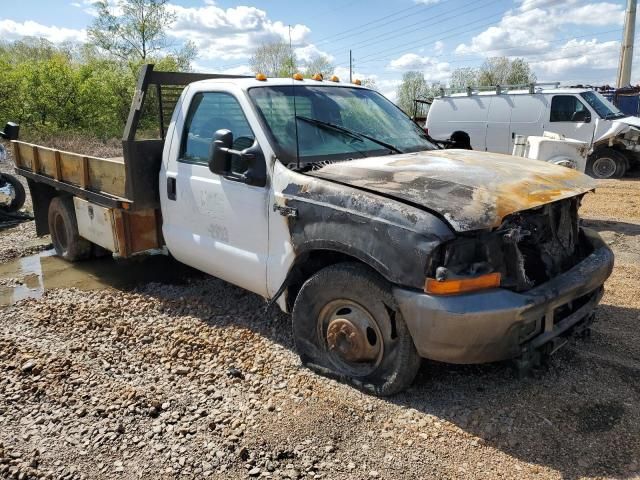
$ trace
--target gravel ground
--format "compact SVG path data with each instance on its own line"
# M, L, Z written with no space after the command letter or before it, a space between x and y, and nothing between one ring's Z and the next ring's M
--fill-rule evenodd
M139 283L134 289L108 288L100 290L52 289L41 298L23 300L0 311L0 478L149 478L325 478L329 479L498 478L632 478L640 476L640 348L638 325L640 318L640 180L607 181L582 206L589 225L599 230L616 251L618 260L589 339L574 340L556 354L546 368L523 380L517 379L508 363L479 366L457 366L425 362L413 387L406 393L380 400L301 368L292 347L289 318L273 310L266 313L261 298L220 281L189 270L159 283ZM15 229L0 233L0 249L19 243L20 233ZM88 264L78 269L91 276L93 268ZM26 236L33 234L25 223Z

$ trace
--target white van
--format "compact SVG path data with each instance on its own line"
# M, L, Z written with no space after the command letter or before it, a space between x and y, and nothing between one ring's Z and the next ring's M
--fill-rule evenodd
M637 156L640 151L640 118L627 116L597 92L583 88L537 88L533 84L529 90L502 91L498 86L495 91L461 93L436 97L428 112L426 126L429 135L435 139L447 139L454 131L461 130L469 134L472 147L477 150L511 154L515 135L541 136L546 130L593 145L593 152L588 159L585 172L595 178L611 178L623 176L632 164L638 162Z

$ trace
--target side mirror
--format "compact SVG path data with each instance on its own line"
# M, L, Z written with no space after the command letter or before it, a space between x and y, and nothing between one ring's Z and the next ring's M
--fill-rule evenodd
M209 151L209 156L208 165L211 172L214 173L223 175L229 172L230 168L231 154L229 151L231 149L233 142L233 135L231 131L226 129L222 129L215 132Z
M13 122L7 122L3 130L0 134L1 137L7 140L17 140L19 136L19 125Z
M589 112L584 110L576 112L572 115L572 121L574 122L589 123L591 120L591 116Z
M234 141L232 132L223 128L215 132L209 151L209 158L208 165L211 172L235 181L240 181L252 186L265 186L267 178L266 165L263 152L255 139L248 137L240 137L236 140L237 148L242 148L243 144L248 147L241 150L234 149Z

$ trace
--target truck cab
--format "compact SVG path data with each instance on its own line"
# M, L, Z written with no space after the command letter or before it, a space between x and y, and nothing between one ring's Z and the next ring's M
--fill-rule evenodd
M566 336L588 327L613 265L613 255L596 233L580 226L578 216L579 200L595 186L587 176L573 170L511 156L463 150L437 150L420 127L381 94L360 86L321 78L272 79L259 75L254 78L182 78L184 84L169 121L161 123L162 142L136 140L135 131L150 83L162 86L163 75L154 76L150 70L142 73L123 141L123 161L93 158L15 142L17 171L28 178L39 232L50 233L58 254L72 261L86 258L95 244L124 257L152 248L165 248L179 261L251 291L291 314L295 346L303 363L318 372L341 379L377 396L401 391L413 382L422 358L458 363L478 363L517 358L521 365L534 364L542 353L554 351L566 341Z

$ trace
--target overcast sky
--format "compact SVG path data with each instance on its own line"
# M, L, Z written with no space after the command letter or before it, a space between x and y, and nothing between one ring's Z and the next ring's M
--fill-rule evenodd
M248 59L253 49L261 43L281 39L288 42L289 28L299 58L304 59L318 53L328 55L336 66L336 75L348 78L349 49L353 50L356 77L375 79L381 91L392 99L403 72L410 70L421 70L429 81L446 81L454 68L479 65L486 56L523 56L532 66L539 79L576 83L613 83L615 79L623 24L625 1L551 0L363 0L282 1L252 0L246 2L215 0L170 0L178 20L170 30L170 39L177 46L188 38L196 44L198 51L195 67L197 71L248 73ZM85 29L93 20L92 0L22 0L0 10L0 37L8 41L27 36L42 36L53 42L86 40ZM640 82L639 56L634 65L632 83Z

